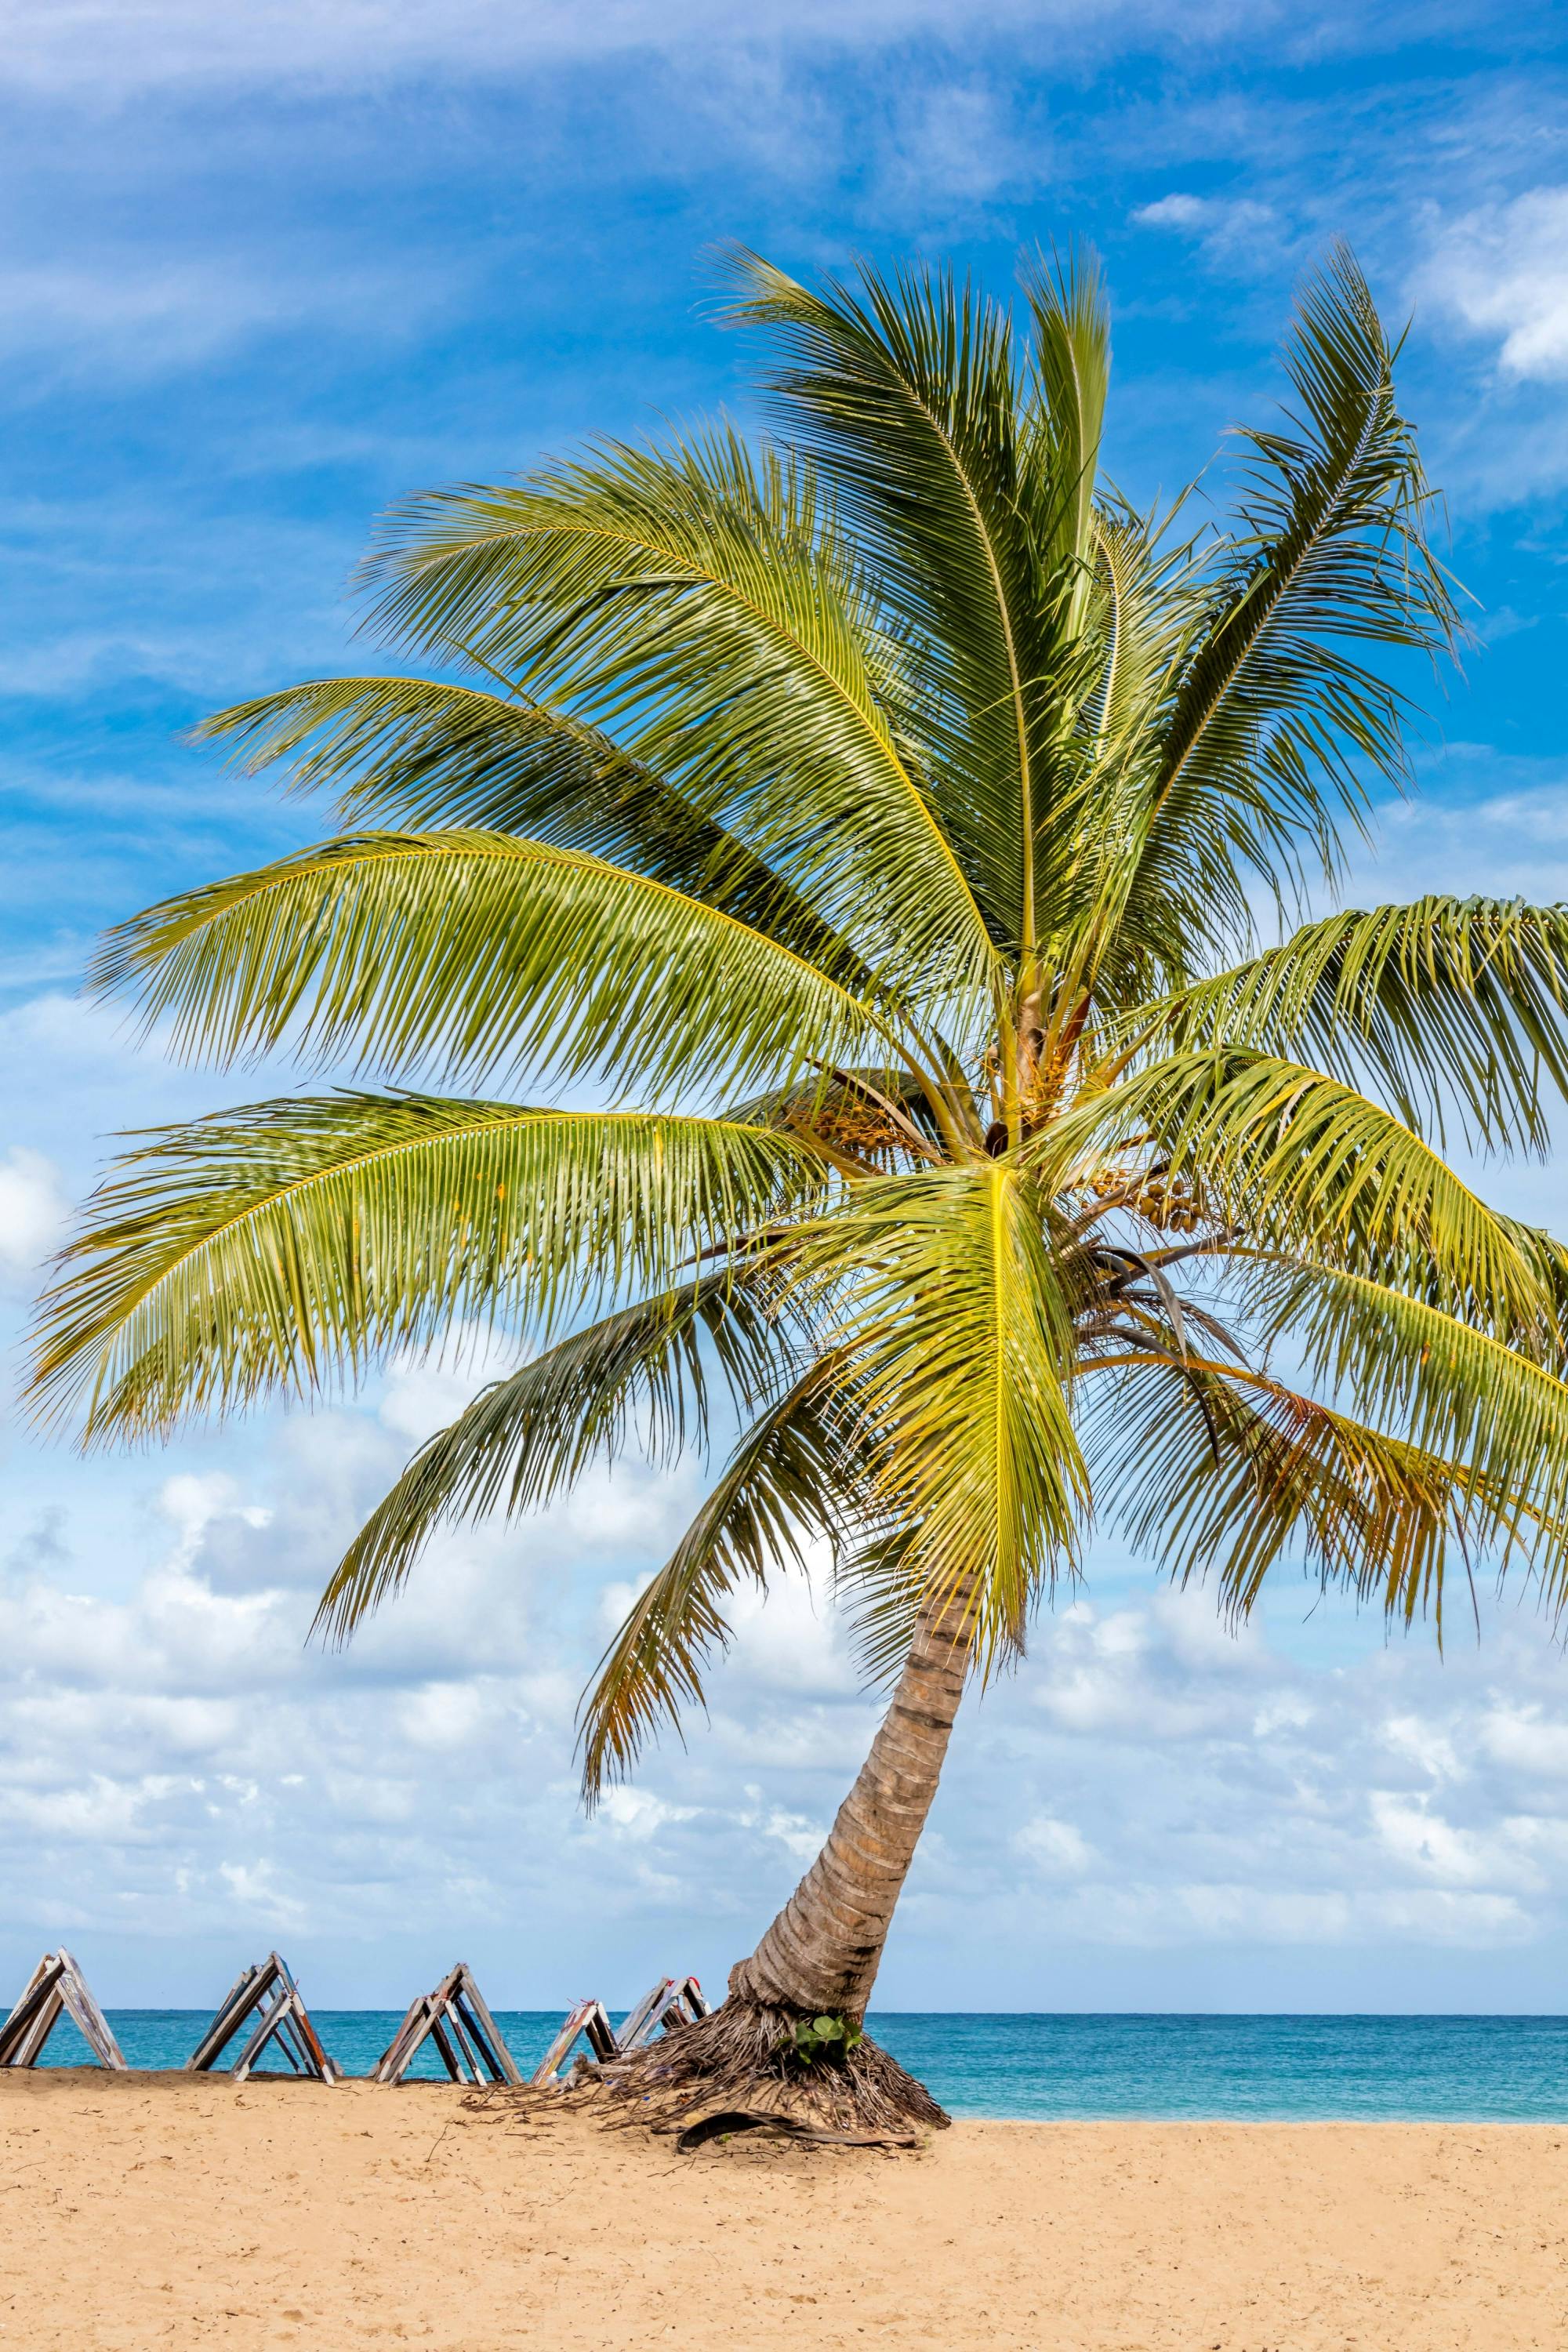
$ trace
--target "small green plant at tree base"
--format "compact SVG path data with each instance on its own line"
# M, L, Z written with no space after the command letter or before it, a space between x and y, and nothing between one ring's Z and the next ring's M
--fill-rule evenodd
M783 2047L790 2051L807 2067L818 2061L841 2064L863 2039L862 2030L839 2016L823 2015L798 2021Z

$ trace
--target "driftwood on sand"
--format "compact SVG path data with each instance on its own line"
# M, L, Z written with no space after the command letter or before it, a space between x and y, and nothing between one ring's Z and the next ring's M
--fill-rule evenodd
M262 1962L246 1969L231 1988L195 2052L185 2063L185 2071L211 2072L221 2054L247 2023L255 2021L230 2071L236 2082L247 2080L268 2045L275 2045L294 2074L331 2084L342 2079L342 2069L324 2053L294 1977L275 1950Z
M13 2010L0 2027L0 2066L25 2068L35 2064L62 2013L68 2013L100 2064L115 2071L126 2071L126 2062L114 2035L73 1958L64 1948L43 1955Z

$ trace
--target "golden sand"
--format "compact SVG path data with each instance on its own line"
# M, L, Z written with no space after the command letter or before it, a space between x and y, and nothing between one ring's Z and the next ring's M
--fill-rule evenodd
M1542 2126L959 2124L914 2158L733 2143L679 2158L668 2144L442 2086L315 2085L53 2071L0 2078L0 2352L299 2345L318 2352L402 2344L477 2352L497 2347L936 2347L946 2352L1514 2352L1568 2347L1568 2130Z

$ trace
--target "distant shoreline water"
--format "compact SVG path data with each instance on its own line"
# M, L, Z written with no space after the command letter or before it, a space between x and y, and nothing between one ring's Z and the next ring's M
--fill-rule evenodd
M1435 2017L872 2012L868 2028L956 2116L1024 2120L1176 2119L1318 2121L1568 2122L1568 2017ZM209 2021L202 2011L109 2011L110 2021L132 2067L179 2069ZM323 2044L351 2075L365 2074L395 2032L401 2012L311 2009ZM561 2021L562 2011L499 2012L496 2019L521 2070L531 2072ZM64 2020L44 2055L47 2065L86 2063L87 2052ZM438 2062L427 2044L414 2072L444 2080Z

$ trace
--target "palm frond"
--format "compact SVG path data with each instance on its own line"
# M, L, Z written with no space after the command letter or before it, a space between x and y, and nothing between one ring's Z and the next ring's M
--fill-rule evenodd
M1042 430L1026 448L1019 429L1023 379L1006 313L948 274L912 267L890 278L865 267L857 290L830 278L808 289L746 250L730 260L738 292L728 316L771 330L786 360L771 380L778 410L833 484L843 513L875 562L879 583L919 654L919 698L910 721L929 749L929 786L996 939L1029 950L1037 938L1034 859L1037 831L1048 822L1051 748L1060 726L1060 646L1070 582L1059 577L1060 537L1070 530L1089 449L1079 446L1067 482L1050 462L1061 445ZM1057 316L1089 363L1088 278L1079 288L1085 318ZM1088 423L1089 388L1082 386L1078 423Z
M230 742L246 773L258 773L282 759L293 761L292 790L334 793L340 822L353 827L494 830L521 835L605 859L694 898L751 926L826 971L858 995L872 991L872 975L851 947L784 877L681 791L674 778L635 758L606 734L557 709L461 685L395 676L318 679L217 712L195 730L198 740Z
M1321 1072L1274 1055L1236 1048L1171 1055L1077 1105L1024 1155L1053 1184L1080 1183L1125 1160L1164 1185L1189 1184L1200 1213L1216 1233L1227 1230L1252 1245L1394 1281L1511 1340L1542 1340L1556 1323L1552 1277L1530 1231L1489 1208L1424 1139L1378 1103Z
M1269 1573L1291 1558L1325 1585L1339 1585L1407 1623L1428 1613L1441 1634L1447 1577L1457 1562L1468 1588L1478 1554L1523 1549L1540 1561L1544 1554L1559 1587L1568 1560L1568 1524L1543 1525L1525 1500L1459 1463L1367 1425L1272 1381L1216 1362L1194 1360L1110 1366L1097 1405L1089 1448L1129 1540L1185 1583L1215 1572L1221 1603L1237 1619L1251 1612Z
M1400 691L1354 650L1358 646L1431 653L1452 648L1458 625L1451 589L1428 544L1429 493L1410 425L1395 404L1392 352L1361 268L1342 247L1304 286L1285 362L1299 410L1281 431L1247 431L1238 529L1222 543L1205 628L1196 637L1172 700L1138 842L1115 888L1121 921L1141 925L1146 901L1200 903L1218 873L1239 861L1287 896L1306 877L1338 870L1340 827L1363 819L1366 774L1403 781L1407 705Z
M908 1558L925 1591L944 1604L962 1594L983 1656L1017 1649L1037 1601L1073 1560L1088 1493L1070 1411L1072 1331L1071 1262L1053 1254L1050 1206L1025 1171L994 1161L860 1182L832 1216L803 1230L792 1246L786 1295L804 1297L820 1311L842 1363L840 1384L867 1455L883 1517L891 1527L918 1528Z
M228 1060L289 1044L321 1063L348 1054L391 1075L436 1070L445 1076L598 1076L658 1089L732 1092L809 1063L855 1058L882 1042L885 1021L813 965L728 914L584 853L494 832L368 834L334 840L155 907L110 935L92 974L97 988L133 995L150 1022L168 1017L176 1051Z
M779 1567L804 1559L803 1546L814 1537L831 1538L855 1497L846 1490L845 1463L825 1367L816 1363L749 1429L671 1558L640 1594L601 1663L580 1715L584 1794L592 1807L606 1784L626 1778L645 1747L665 1725L677 1726L684 1704L703 1704L703 1665L711 1651L727 1649L731 1636L723 1603L743 1580L764 1591Z
M1312 1055L1325 1070L1347 1078L1368 1074L1408 1121L1442 1130L1445 1111L1458 1108L1473 1140L1543 1150L1548 1140L1543 1086L1568 1097L1568 908L1431 895L1410 905L1344 911L1302 928L1280 947L1186 990L1165 1008L1139 1014L1179 1052L1208 1045Z
M1050 261L1037 254L1019 274L1032 316L1033 425L1045 439L1042 510L1055 527L1046 568L1052 576L1078 575L1068 585L1068 635L1076 635L1089 588L1097 534L1096 502L1101 442L1110 370L1110 329L1103 277L1096 254L1087 247Z
M394 512L370 569L375 620L405 643L479 659L526 692L618 736L637 761L673 779L686 800L745 843L875 965L897 965L939 992L987 989L993 955L972 889L936 812L906 761L887 719L902 660L882 625L882 612L804 467L766 453L756 461L732 436L714 436L670 451L605 445L589 460L539 474L517 488L458 489L428 497Z
M670 1292L639 1300L559 1342L484 1391L418 1451L357 1535L322 1594L312 1629L341 1643L387 1599L399 1592L437 1528L500 1509L510 1518L547 1506L596 1463L609 1463L634 1438L649 1459L665 1465L706 1438L710 1396L700 1340L708 1339L735 1402L754 1408L779 1381L780 1328L756 1290L727 1265Z
M1244 1258L1236 1264L1250 1326L1264 1347L1287 1346L1312 1378L1358 1413L1433 1452L1464 1462L1500 1489L1509 1487L1547 1520L1568 1519L1568 1348L1558 1336L1544 1360L1411 1294L1358 1273L1262 1259L1249 1267Z
M775 1217L822 1202L827 1186L821 1162L791 1137L740 1123L637 1113L542 1111L502 1103L406 1096L347 1095L267 1103L140 1138L87 1204L82 1233L61 1253L59 1278L41 1301L32 1391L47 1418L83 1411L85 1443L163 1434L191 1413L244 1408L267 1391L315 1395L393 1348L428 1349L458 1319L550 1329L625 1286L669 1289L693 1257L742 1244Z

